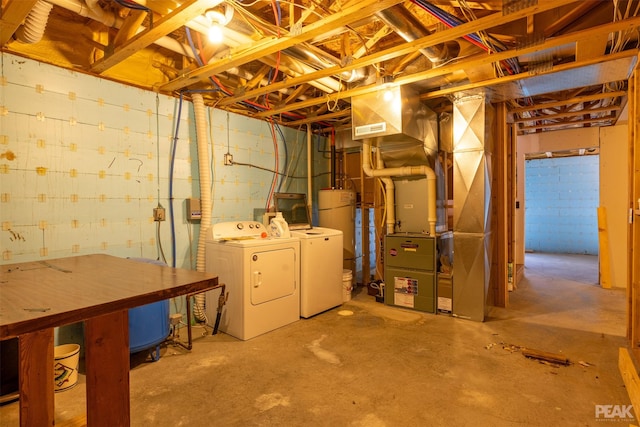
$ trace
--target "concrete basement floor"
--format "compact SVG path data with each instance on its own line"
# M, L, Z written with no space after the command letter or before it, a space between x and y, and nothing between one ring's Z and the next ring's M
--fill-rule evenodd
M618 348L625 345L625 289L604 290L597 286L597 257L527 254L524 278L510 297L509 309L491 308L488 321L481 323L390 307L379 303L362 288L344 305L244 342L224 334L201 336L202 328L194 328L197 337L191 353L173 345L163 347L159 362L144 361L145 353L132 355L131 384L131 414L133 426L375 426L587 426L609 421L625 426L630 419L604 420L595 416L595 405L627 405L631 404L618 369ZM75 388L56 394L56 418L58 423L84 413L84 375ZM566 355L573 363L568 366L555 366L523 357L519 346ZM17 402L0 407L0 426L18 425Z

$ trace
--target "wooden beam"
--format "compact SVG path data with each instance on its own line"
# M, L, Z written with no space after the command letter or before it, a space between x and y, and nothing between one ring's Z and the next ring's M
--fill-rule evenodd
M513 121L513 123L522 123L539 121L546 120L555 120L561 118L573 117L594 114L603 112L618 111L622 108L616 105L613 105L609 107L604 107L592 109L586 109L579 111L545 115L536 116L528 118L519 118Z
M143 10L138 10L132 9L127 19L126 17L122 26L119 30L113 42L113 46L117 48L117 47L125 45L128 40L135 36L147 15L147 12Z
M516 240L517 228L517 211L516 207L517 195L517 126L509 124L509 144L508 155L509 159L508 178L508 185L509 191L508 200L509 224L508 228L509 242L509 249L508 247L511 277L508 286L510 291L517 288L519 275L517 274L516 251L517 244Z
M279 38L267 37L257 42L249 47L230 56L206 65L190 72L160 87L161 91L173 91L183 88L199 81L202 77L217 74L230 68L239 66L257 59L263 56L275 53L314 38L334 29L339 28L356 20L372 15L378 10L388 8L402 2L402 0L361 0L360 2L337 13L330 15L323 19L308 25L299 32L292 32ZM278 89L270 89L274 91Z
M4 47L12 38L12 36L28 15L34 6L39 0L9 0L5 6L2 6L2 11L0 19L0 47Z
M602 288L609 289L611 286L610 250L606 208L600 205L597 209L598 232L599 242L600 284Z
M638 206L640 197L640 120L638 116L640 112L640 66L637 66L629 81L629 95L628 99L629 115L628 131L629 159L629 203L633 212L632 219L627 232L629 243L628 264L629 264L627 289L628 305L628 313L627 332L632 350L637 351L640 347L640 206Z
M505 16L500 13L496 13L455 27L434 33L426 37L372 54L354 61L342 67L336 66L312 73L277 84L270 90L276 90L334 75L342 71L346 71L372 65L401 56L410 54L419 49L430 47L475 32L498 25L508 23L525 17L529 14L542 12L576 1L574 0L549 0L542 3ZM414 82L451 73L463 68L463 64L469 64L465 60L451 65L440 67L424 72L411 75L415 77ZM498 53L490 55L482 55L478 61L482 63L511 58L521 54L533 53L542 48L547 48L547 46L537 46L526 49ZM261 95L265 93L257 90L238 97L230 97L221 102L220 106L224 106ZM334 95L341 99L353 96L348 90ZM371 92L376 85L372 85L369 90L363 93ZM562 44L569 42L570 38L566 38ZM326 102L326 99L321 99L317 103ZM548 47L552 47L551 40ZM640 17L637 22L640 24ZM280 111L273 114L279 114Z
M587 12L600 3L596 1L581 1L575 8L569 12L564 14L560 19L556 20L553 24L546 27L544 31L544 37L547 38L553 36L558 32L572 23L577 20L584 17Z
M431 92L421 95L421 100L426 100L449 95L456 92L472 90L481 87L487 87L505 83L518 81L533 77L544 75L551 75L560 72L584 67L614 60L633 57L637 56L637 50L631 50L608 55L579 62L574 62L558 65L547 71L541 71L532 76L530 73L522 73L498 78L476 83L456 86L446 89ZM400 82L396 79L397 84L405 84L404 79ZM640 23L640 16L638 20Z
M385 25L380 29L370 38L361 46L359 47L353 55L353 59L358 59L365 55L378 41L393 31L386 25Z
M287 104L296 99L300 96L308 89L309 85L306 84L302 84L292 91L292 93L284 100L284 104Z
M528 126L519 127L519 131L541 129L557 127L577 125L582 125L596 123L606 121L611 121L615 120L615 116L606 116L601 118L595 119L590 119L575 121L568 121Z
M246 89L251 89L258 85L262 80L269 72L272 68L268 65L264 65L254 76L251 80L250 80L244 85Z
M53 426L55 417L54 402L54 340L52 327L35 332L21 335L18 337L19 354L20 426Z
M291 122L287 122L287 126L295 126L327 120L342 117L347 116L351 114L351 110L350 109L344 110L327 114L307 117L307 118Z
M509 137L507 121L507 106L505 102L502 102L497 105L496 114L496 135L495 133L496 141L494 147L496 159L494 164L495 184L494 200L495 202L496 228L495 232L496 244L497 281L495 281L496 291L494 303L496 307L507 307L508 303L508 264L509 260L508 247L509 242L508 223L508 197L509 191L508 186L508 153Z
M419 82L456 72L461 69L507 59L522 54L522 55L574 42L575 33L564 36L560 36L537 46L523 49L494 53L490 55L479 55L471 59L404 76L398 77L395 82L401 85ZM521 80L533 76L529 73L522 73L464 85L457 86L437 91L428 92L420 96L422 100L434 99L446 96L456 92ZM325 102L329 99L333 101L372 92L379 89L377 83L372 85L356 88L304 101L291 105L295 109L305 108ZM551 70L537 73L538 76L577 68L605 61L634 56L638 53L634 50L603 56L578 63L574 62L560 65ZM580 32L582 34L601 33L606 36L612 31L618 31L624 28L635 28L640 26L640 16L629 20L604 25ZM467 23L455 28L436 33L402 46L424 47L420 41L453 30L458 30ZM256 114L256 117L264 117L288 111L293 108L284 109L277 108ZM332 67L333 71L325 70L308 75L304 77L305 82L313 76L323 76L326 72L329 76L339 69ZM389 49L393 52L384 51L391 57L396 57L400 52L405 53L405 47ZM369 56L346 67L353 70L355 64L361 64L368 61L371 57L380 57L378 53ZM233 97L223 101L220 105L227 105L243 98ZM297 82L299 79L290 79L290 83ZM545 7L551 2L544 2ZM499 16L493 18L499 21ZM447 40L447 37L441 37L441 39ZM471 23L479 22L482 18Z
M613 98L627 95L627 91L615 91L613 92L606 92L570 98L564 101L550 102L519 108L510 109L510 113L517 113L531 111L536 111L542 109L559 107L571 104L576 104L608 98Z
M640 379L631 355L627 348L620 347L619 350L618 367L626 389L627 393L634 408L640 408Z
M218 4L222 3L222 0L204 1L206 0L188 0L176 9L156 22L153 27L139 33L127 42L115 48L113 52L102 59L94 63L91 67L91 71L97 73L102 73L126 59L138 51L145 48L164 36L178 29L197 16L202 14L208 9Z

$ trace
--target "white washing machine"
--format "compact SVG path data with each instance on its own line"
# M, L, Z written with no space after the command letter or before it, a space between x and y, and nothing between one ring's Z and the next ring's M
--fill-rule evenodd
M342 262L343 248L343 233L339 230L317 227L307 229L291 230L291 235L300 239L301 271L301 284L300 295L301 299L300 314L302 318L307 318L342 304L343 300L342 280L343 270Z
M242 340L247 340L294 322L300 319L300 241L297 237L283 238L272 238L263 224L255 221L239 221L214 224L209 230L206 245L206 271L217 275L220 283L225 283L228 294L228 300L222 312L219 330ZM209 322L215 322L217 311L219 292L211 291L206 294L206 313Z

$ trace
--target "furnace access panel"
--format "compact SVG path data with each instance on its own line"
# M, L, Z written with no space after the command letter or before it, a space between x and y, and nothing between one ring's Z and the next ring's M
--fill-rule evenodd
M419 235L403 235L395 234L385 236L384 278L385 282L385 304L404 307L426 312L435 313L436 255L436 241L434 237Z

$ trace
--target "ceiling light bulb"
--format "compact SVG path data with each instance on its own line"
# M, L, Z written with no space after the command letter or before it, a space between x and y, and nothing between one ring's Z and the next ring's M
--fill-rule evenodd
M218 44L222 42L223 40L223 36L222 27L217 23L212 23L208 31L208 38L210 42Z
M394 97L393 91L389 88L386 88L383 93L383 98L385 102L390 102Z

